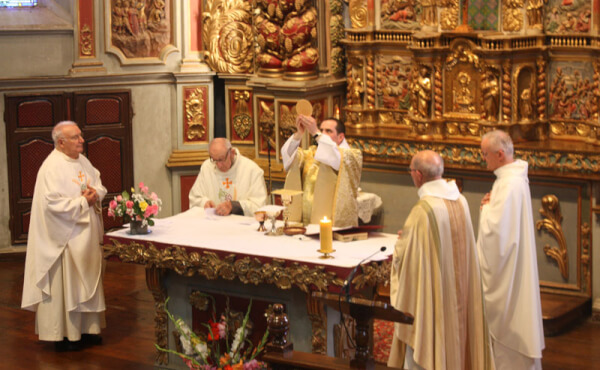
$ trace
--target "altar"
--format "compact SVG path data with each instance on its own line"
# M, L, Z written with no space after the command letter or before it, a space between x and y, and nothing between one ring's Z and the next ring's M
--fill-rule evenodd
M155 327L156 343L164 348L175 348L174 339L168 335L174 330L164 311L165 300L169 297L169 312L187 322L192 321L192 308L189 301L193 291L247 298L258 301L284 304L290 320L289 337L297 350L334 356L334 328L339 319L338 313L312 298L311 293L317 291L337 293L354 268L367 257L373 255L358 270L351 282L351 293L370 295L373 286L389 281L391 258L397 235L371 232L368 239L349 242L333 241L333 259L320 259L318 235L269 236L257 231L259 224L252 218L232 215L225 217L208 216L198 207L175 216L156 220L147 235L130 235L128 228L110 232L103 237L107 258L117 258L124 262L142 264L147 268L147 284L153 295L155 303ZM157 352L157 363L163 367L171 361L165 352ZM384 245L386 250L380 251Z

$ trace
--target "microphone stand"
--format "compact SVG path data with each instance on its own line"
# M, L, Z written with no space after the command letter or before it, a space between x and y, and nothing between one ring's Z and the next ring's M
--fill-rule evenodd
M346 323L343 316L341 302L342 292L345 292L346 302L349 302L350 298L350 288L352 280L361 264L368 260L378 253L383 252L387 249L384 245L380 249L365 258L358 263L353 269L350 273L347 278L344 282L342 289L342 291L339 296L338 301L340 316L342 322L348 338L353 348L356 348L356 345L351 337L347 328Z

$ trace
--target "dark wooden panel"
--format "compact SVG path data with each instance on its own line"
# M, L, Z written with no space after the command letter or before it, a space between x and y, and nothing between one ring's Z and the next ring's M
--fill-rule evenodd
M109 193L120 193L124 188L125 184L123 183L121 153L122 155L121 144L122 138L118 139L114 139L106 136L102 136L87 141L87 154L88 158L101 175L102 184L105 186Z
M35 138L27 143L17 144L19 149L20 185L20 190L21 198L32 199L38 170L45 159L54 149L54 144L43 139Z
M120 112L122 103L123 103L121 99L112 98L106 99L91 98L85 102L86 117L85 122L89 125L99 124L120 123L121 121Z
M53 108L54 102L47 99L41 99L37 100L21 102L17 108L17 127L52 127L54 123Z

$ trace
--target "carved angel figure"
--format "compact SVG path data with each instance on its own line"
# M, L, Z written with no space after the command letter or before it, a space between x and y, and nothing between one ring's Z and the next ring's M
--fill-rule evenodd
M485 75L485 80L482 86L484 105L484 109L485 117L490 121L497 121L498 116L499 102L499 91L498 82L492 71L487 71Z

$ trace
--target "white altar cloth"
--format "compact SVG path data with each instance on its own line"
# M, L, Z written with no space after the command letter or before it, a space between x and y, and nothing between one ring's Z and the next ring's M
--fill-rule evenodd
M234 215L222 217L207 217L203 208L195 207L185 212L171 217L160 219L155 219L155 225L149 228L151 233L144 235L130 235L128 228L111 232L105 235L105 242L109 241L111 237L185 247L191 247L231 253L273 258L343 268L351 268L355 266L365 258L378 251L384 245L387 250L375 254L369 261L377 261L386 260L392 255L398 234L370 233L368 239L364 240L348 242L333 241L333 259L320 259L321 253L317 252L320 247L320 243L318 238L300 235L292 236L268 236L256 231L259 225L257 221L252 218ZM270 221L266 221L265 225L268 231L271 226Z

